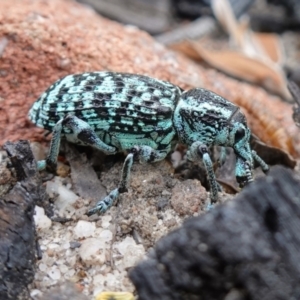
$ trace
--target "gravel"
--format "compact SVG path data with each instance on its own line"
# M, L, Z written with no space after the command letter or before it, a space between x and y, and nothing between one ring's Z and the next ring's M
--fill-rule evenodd
M128 192L121 195L118 203L102 216L94 215L88 218L84 213L100 199L95 199L78 197L73 191L74 187L70 178L56 176L45 183L49 194L53 203L54 217L67 217L71 220L63 224L52 221L44 213L44 208L36 207L35 219L39 244L43 253L42 259L38 261L34 282L30 286L31 295L33 299L42 299L49 288L58 286L66 282L73 282L82 292L90 298L104 291L115 291L134 292L134 288L127 275L128 270L145 257L154 245L156 241L171 230L177 228L185 218L202 213L209 196L198 180L188 180L182 181L175 176L173 166L167 160L149 165L133 164L131 182ZM124 158L120 158L114 165L100 174L100 181L109 191L117 185ZM112 164L108 158L107 167Z

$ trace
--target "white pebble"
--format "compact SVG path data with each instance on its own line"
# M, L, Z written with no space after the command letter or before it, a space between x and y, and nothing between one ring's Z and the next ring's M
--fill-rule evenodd
M100 236L98 237L102 238L100 239L107 242L112 240L113 235L111 231L109 230L103 230L100 234Z
M177 168L182 160L182 154L178 151L174 151L171 155L171 161L174 168Z
M94 238L88 238L82 242L82 244L78 252L83 262L90 265L98 264L102 265L105 261L105 242L101 240Z
M67 266L65 264L61 264L59 267L60 272L64 274L69 270Z
M47 265L46 265L42 263L40 263L39 266L38 265L40 271L45 272L47 269L48 268Z
M74 204L79 197L73 192L63 185L61 181L61 178L56 176L53 181L48 181L46 185L46 190L49 195L53 197L54 193L58 194L58 197L55 202L55 205L59 211L60 215L64 215L69 210L67 209Z
M93 295L95 296L104 290L111 290L113 291L117 289L119 284L120 284L120 273L115 273L115 271L112 275L112 273L108 273L104 275L100 274L95 275L93 278L94 290Z
M31 298L38 297L36 296L40 297L42 294L42 292L41 291L37 289L32 289L34 290L31 290L30 294Z
M47 246L45 245L40 245L40 249L43 251L46 251L47 250Z
M55 243L51 243L48 245L48 249L55 249L59 247L59 245Z
M124 240L114 245L114 248L118 250L119 253L123 255L123 259L119 262L122 266L122 268L129 268L134 266L137 262L143 258L145 254L145 250L143 246L144 245L137 245L134 240L134 239L130 237L126 237Z
M67 279L69 279L75 275L75 270L73 269L68 270L64 275L64 278Z
M69 254L68 253L68 249L66 252L66 260L69 267L74 267L76 263L76 257L73 253Z
M128 247L126 253L124 254L123 261L123 265L124 269L130 268L132 267L143 258L145 254L145 250L143 246L141 245L137 245L134 247Z
M52 280L59 280L61 278L61 274L59 269L55 266L54 266L49 270L48 275Z
M43 208L38 206L35 206L35 211L34 218L35 224L38 230L45 230L50 228L52 224L52 222L45 214L45 212Z
M93 235L96 229L96 226L94 222L91 222L80 220L76 225L74 229L74 233L77 238L84 238L89 237Z
M63 259L60 259L56 260L55 264L58 266L63 264L64 262L64 260Z
M102 216L101 220L102 224L101 224L103 228L108 228L110 226L110 222L112 218L110 215L105 215L103 216Z
M136 246L136 243L132 237L127 236L124 240L120 242L115 244L114 247L118 250L120 254L124 255L126 252L128 247L132 247Z
M70 242L65 242L67 243L62 244L62 248L66 250L70 248Z
M44 277L40 283L41 285L41 287L45 288L46 286L46 288L56 284L58 282L54 280L53 280L47 276L50 276L48 275Z
M118 286L120 279L118 275L120 274L113 273L115 274L109 273L105 275L105 286L108 290L112 290L116 288Z
M97 286L97 287L102 286L103 288L105 279L104 275L100 274L96 274L98 275L93 276L93 284Z

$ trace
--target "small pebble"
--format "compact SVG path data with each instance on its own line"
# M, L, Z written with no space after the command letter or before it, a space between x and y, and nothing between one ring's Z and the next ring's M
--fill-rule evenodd
M71 243L67 242L63 244L62 243L62 248L66 250L70 248L70 244Z
M67 266L65 264L61 264L59 267L60 272L64 274L69 270Z
M79 248L81 245L81 243L77 241L71 241L70 244L70 248L72 249Z
M38 206L35 206L35 210L34 219L36 227L39 230L45 230L50 228L52 224L52 222L45 214L45 212L43 208Z
M113 236L112 232L109 230L104 230L100 233L100 237L102 240L107 242L112 240Z
M132 247L136 246L136 243L132 237L127 236L124 240L118 243L117 243L114 245L116 249L117 249L120 254L124 255L126 252L128 247Z
M106 259L105 254L105 242L99 239L95 238L88 238L82 242L82 244L78 252L83 262L87 264L92 265L96 264L100 265L104 264Z
M42 263L40 263L39 266L38 265L40 271L45 272L47 269L47 265L46 265Z
M123 257L119 263L119 267L120 266L125 269L132 267L140 260L144 257L145 253L145 249L144 249L143 245L137 245L133 238L131 237L126 237L125 240L115 244L114 246Z
M48 273L48 275L51 279L55 280L59 280L61 277L61 275L60 270L56 267L58 266L53 266Z
M77 238L84 238L89 237L93 235L96 229L96 226L94 222L91 222L80 220L77 224L74 229L74 233Z
M75 270L73 269L68 270L64 275L64 278L68 279L72 278L75 274Z
M101 219L102 223L102 227L105 228L107 228L111 225L110 224L112 217L108 215L104 215L104 217L103 215Z
M32 298L36 297L40 297L42 293L41 291L37 289L33 289L32 291L31 289L30 295Z
M55 243L51 243L48 245L48 249L52 249L59 248L59 245Z
M53 194L58 194L58 197L55 202L55 205L59 211L59 212L62 216L68 212L68 208L74 204L79 197L65 186L62 183L62 178L56 176L53 181L48 181L46 185L46 190L49 195L53 197L55 195Z

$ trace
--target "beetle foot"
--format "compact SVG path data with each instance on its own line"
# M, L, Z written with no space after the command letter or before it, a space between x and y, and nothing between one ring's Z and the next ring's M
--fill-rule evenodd
M120 193L118 188L109 193L105 198L97 203L95 207L89 210L88 211L85 215L90 216L97 213L99 214L103 214L104 213L113 205L114 201L118 198Z
M39 160L41 161L37 161L37 168L40 172L41 171L46 169L46 160Z
M214 209L215 205L213 203L209 203L205 208L205 212L206 210L207 212L213 209Z

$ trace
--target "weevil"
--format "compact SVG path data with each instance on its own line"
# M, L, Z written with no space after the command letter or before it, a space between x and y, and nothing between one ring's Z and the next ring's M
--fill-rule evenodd
M98 213L104 213L116 201L120 194L127 191L132 164L135 159L143 163L157 162L164 159L174 148L177 143L185 144L188 148L187 155L188 159L195 162L202 159L205 167L210 185L210 206L218 201L218 186L213 169L213 165L209 153L209 147L216 145L233 148L236 156L236 178L241 188L253 180L252 172L255 159L265 173L269 170L268 166L250 147L249 140L251 134L244 115L237 106L220 96L206 89L198 88L184 91L174 84L142 75L125 73L103 72L89 72L80 74L69 75L57 81L45 91L29 110L29 118L36 125L52 132L52 136L49 153L46 160L38 161L38 169L42 170L46 168L52 170L56 168L61 138L65 138L67 141L96 148L108 155L112 155L121 152L127 153L123 166L118 187L110 192L106 197L98 202L94 208L88 210L87 215Z

